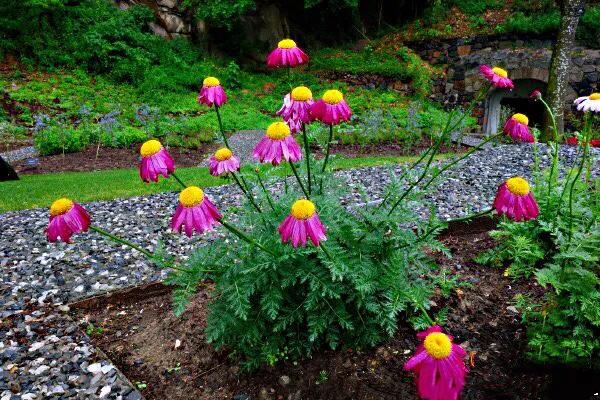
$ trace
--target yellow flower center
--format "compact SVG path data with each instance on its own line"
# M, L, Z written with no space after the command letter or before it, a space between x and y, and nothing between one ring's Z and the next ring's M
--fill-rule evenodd
M220 81L217 78L213 77L208 77L203 80L203 86L212 87L218 86L220 85Z
M301 220L305 220L311 217L315 214L316 209L314 203L306 199L302 199L297 201L292 205L291 210L291 215L295 218Z
M443 359L449 356L452 348L452 344L448 336L443 333L439 332L433 332L428 334L424 341L424 345L425 349L430 356L436 359Z
M231 150L227 148L222 148L218 150L217 150L214 155L215 159L219 161L224 161L230 159L233 155L233 154Z
M340 103L343 99L343 95L340 91L336 90L327 90L323 96L322 98L326 103L331 104L336 104Z
M290 49L296 47L296 42L290 39L285 39L278 42L278 48L283 49Z
M491 69L495 74L500 76L504 78L507 78L508 76L508 72L504 69L499 67L495 67Z
M529 120L527 116L521 113L517 113L513 115L512 118L518 122L525 125L528 125Z
M270 125L267 129L266 134L270 139L277 140L282 140L286 138L286 137L290 135L290 130L287 124L283 122L275 122Z
M291 93L291 96L293 100L298 101L306 101L310 99L312 99L312 92L307 87L303 86L299 86L299 87L294 88Z
M592 93L589 97L590 100L600 100L600 93Z
M523 196L528 194L530 190L529 184L524 178L520 177L514 177L506 180L506 186L510 192L516 195Z
M70 199L66 198L61 198L53 202L50 208L50 213L52 216L56 216L61 215L66 213L72 208L74 203Z
M179 198L180 203L185 207L193 207L201 203L203 199L204 195L203 191L199 187L191 186L181 191Z
M142 157L148 157L153 155L157 153L162 149L162 144L157 140L153 139L147 141L141 146L140 153Z

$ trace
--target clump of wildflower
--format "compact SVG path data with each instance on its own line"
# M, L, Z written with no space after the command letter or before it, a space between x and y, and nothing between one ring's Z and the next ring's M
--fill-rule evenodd
M67 198L60 198L52 203L50 210L50 217L48 226L46 230L47 237L50 242L55 242L59 239L64 242L68 243L73 234L87 231L90 225L91 219L87 211L80 205Z
M295 41L288 39L279 41L278 45L267 57L267 66L274 68L287 66L288 67L295 67L295 66L307 63L309 59L308 55L296 45Z
M342 122L350 120L352 113L350 108L344 99L342 92L335 90L327 90L321 99L314 103L311 108L311 112L314 117L315 118L324 123L330 125L336 125Z
M296 162L303 158L300 147L291 134L289 126L283 122L275 122L268 127L266 134L256 146L253 151L253 157L263 163L270 163L275 166L280 164L284 160L290 162Z
M219 107L227 102L227 96L218 79L214 77L208 77L203 80L203 84L199 92L198 101L200 104L204 104L210 107L214 105Z
M516 176L507 180L499 186L493 205L499 215L505 215L512 220L519 221L535 219L539 214L539 208L528 183L524 178Z
M199 187L191 186L181 191L179 198L179 203L175 213L172 218L171 225L172 230L178 232L185 231L186 236L191 237L194 231L201 233L212 230L213 228L222 217L215 206Z
M508 135L516 141L532 143L535 139L528 126L529 120L525 114L517 113L508 118L503 129L504 133Z
M505 69L498 67L494 67L492 68L487 65L480 65L480 73L495 87L502 88L506 88L512 90L514 87L512 80L508 78L508 73Z
M141 179L145 182L153 181L157 183L159 174L166 178L175 171L174 161L168 152L158 140L153 139L145 142L140 149L141 159L139 169Z
M292 247L305 246L308 238L315 246L319 246L320 242L326 239L326 228L322 223L317 213L314 203L309 200L304 199L300 199L293 204L291 208L290 213L280 225L278 229L283 243L291 242Z

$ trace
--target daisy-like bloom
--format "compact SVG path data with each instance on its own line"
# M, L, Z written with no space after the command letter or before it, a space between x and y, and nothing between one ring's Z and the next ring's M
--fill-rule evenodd
M158 140L153 139L145 142L140 148L141 160L139 170L141 179L145 182L153 181L157 183L159 174L168 179L170 173L174 173L175 167L174 162L171 156Z
M589 96L585 96L577 98L573 103L577 106L577 110L587 112L591 111L592 112L600 113L600 93L593 93Z
M67 198L60 198L52 203L50 210L50 217L48 226L46 231L47 237L50 242L55 242L59 239L66 243L70 242L70 239L73 234L87 231L90 225L91 218L86 210L78 204Z
M200 104L204 104L210 107L214 105L221 107L220 106L227 102L227 96L218 79L214 77L208 77L203 80L203 85L199 92L198 101Z
M326 229L320 220L315 206L311 201L304 199L300 199L292 205L290 213L280 225L278 229L283 243L290 242L295 249L300 245L304 247L307 242L308 237L315 246L319 246L320 242L326 239Z
M186 236L191 237L194 231L201 233L212 230L214 226L222 217L213 203L208 198L200 188L195 186L189 186L180 193L178 206L171 222L172 231L181 232L184 228Z
M229 173L238 171L240 168L240 162L238 158L233 155L232 151L228 148L224 147L216 151L213 156L210 157L209 162L209 170L210 174L214 176L218 176Z
M493 86L500 88L507 88L511 90L515 87L511 79L509 79L507 71L499 67L494 67L492 68L486 65L480 65L480 72L487 80L491 82Z
M419 396L423 399L430 400L457 400L465 384L465 378L468 371L463 360L466 354L465 350L460 346L453 343L453 337L443 333L441 328L437 325L417 334L417 338L422 341L415 353L404 365L404 370L410 370L414 372Z
M314 103L311 90L304 86L300 86L293 89L291 93L287 94L284 99L283 105L277 113L279 115L284 119L290 128L292 133L300 132L303 123L308 124L313 120L310 110L311 107Z
M352 113L341 92L337 90L328 90L324 93L323 97L312 105L311 110L313 117L328 125L336 125L343 121L347 121L351 118Z
M518 141L531 143L534 142L534 137L531 132L528 126L529 120L527 116L520 113L516 113L506 121L503 131L515 140Z
M507 180L499 186L493 205L499 215L505 215L512 220L519 221L535 219L539 213L539 208L531 191L528 183L524 178L516 176Z
M282 160L290 162L296 162L300 160L302 156L300 147L291 134L289 126L284 122L274 122L267 129L266 134L256 146L253 151L253 157L263 163L270 163L275 166L280 164Z
M268 67L280 67L284 66L293 67L309 62L309 58L307 54L296 45L295 41L289 39L285 39L278 42L278 47L271 52L267 57L267 63Z

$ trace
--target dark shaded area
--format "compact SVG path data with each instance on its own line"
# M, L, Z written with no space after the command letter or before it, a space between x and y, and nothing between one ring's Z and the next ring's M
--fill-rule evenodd
M506 97L501 100L501 107L508 107L513 110L517 110L517 112L524 114L529 118L529 126L533 127L535 126L539 127L543 125L544 119L544 115L545 111L543 106L541 102L533 101L528 98L510 98Z
M0 155L0 181L20 180L16 172L15 171L8 162L6 162Z

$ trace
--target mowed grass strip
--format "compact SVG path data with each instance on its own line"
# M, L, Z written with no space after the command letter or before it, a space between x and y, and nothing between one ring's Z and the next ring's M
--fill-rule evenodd
M108 200L119 198L126 198L163 192L178 191L182 188L174 179L166 179L160 178L158 183L142 183L137 168L86 172L56 173L51 174L23 175L19 181L0 182L0 212L4 212L43 207L48 207L56 198L67 197L82 203L93 201ZM332 161L333 169L352 169L373 166L390 165L411 162L418 158L413 156L384 156L380 157L359 157L353 158L337 157ZM232 183L227 179L214 177L210 175L206 167L177 168L176 174L187 184L202 187L217 186ZM283 165L276 168L273 173L281 176L289 173L289 167ZM437 158L449 158L453 153L439 155ZM262 165L261 169L271 169L274 167Z

